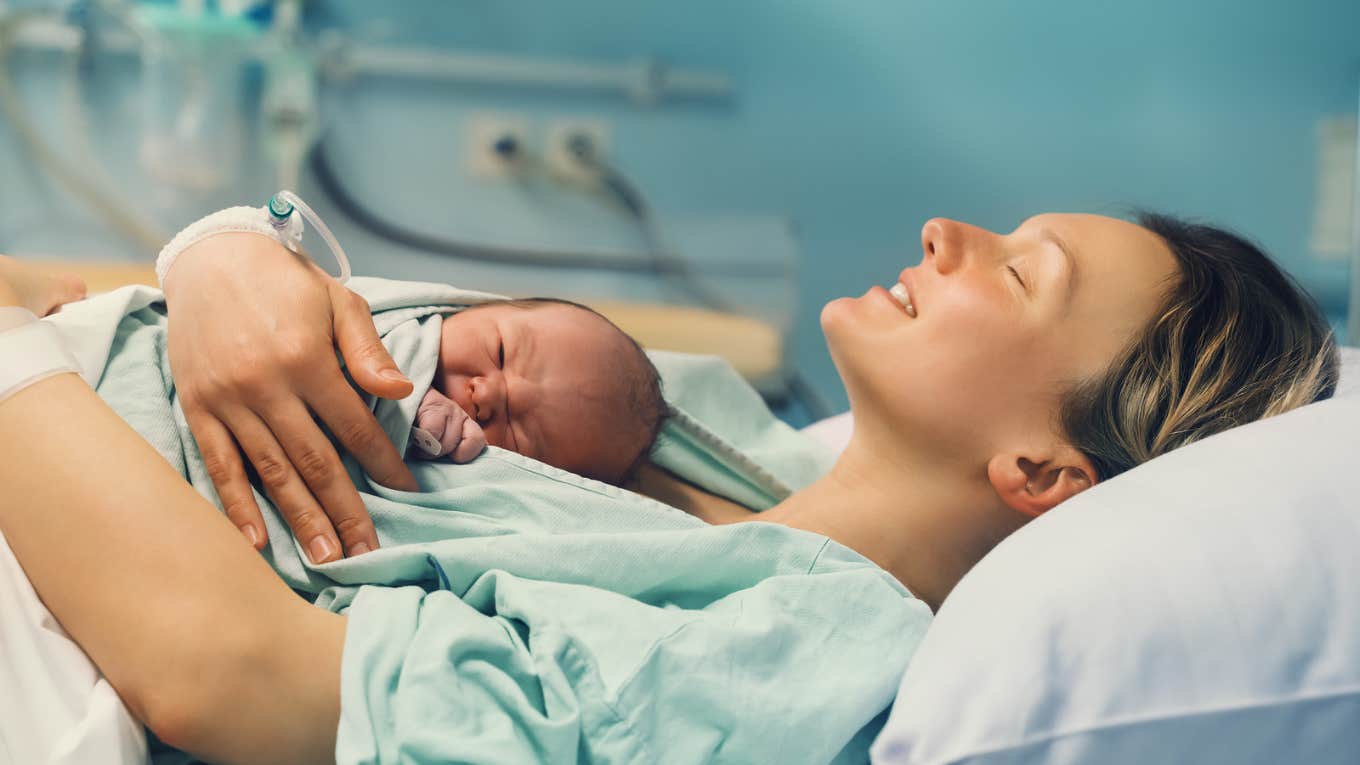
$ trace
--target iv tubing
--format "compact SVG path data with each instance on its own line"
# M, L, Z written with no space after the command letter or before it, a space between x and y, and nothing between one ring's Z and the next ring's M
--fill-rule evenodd
M342 284L347 283L352 274L350 263L341 246L330 230L315 211L293 192L287 189L279 191L270 201L269 210L272 217L285 219L296 209L314 226L325 242L338 263L339 271L338 281ZM292 208L286 211L276 209L275 200L284 202Z

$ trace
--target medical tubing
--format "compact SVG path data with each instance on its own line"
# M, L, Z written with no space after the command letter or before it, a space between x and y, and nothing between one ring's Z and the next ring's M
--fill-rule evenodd
M598 270L625 273L655 273L659 270L681 270L686 265L677 257L667 254L659 263L650 255L634 255L541 249L466 242L428 235L382 217L361 203L345 186L337 175L326 154L323 140L312 150L309 166L318 185L339 212L359 227L374 236L401 246L469 261L517 267L582 270ZM714 264L712 271L735 275L758 275L766 273L768 269L757 265L731 264Z
M341 284L348 282L352 274L351 265L341 246L329 228L315 211L295 193L286 189L278 192L274 197L284 201L291 205L307 219L315 228L330 249L338 264L340 273L337 279ZM273 213L271 200L271 214Z
M708 307L727 306L729 302L697 280L687 262L666 252L644 195L619 170L601 165L603 185L640 224L648 251L641 257L518 248L461 242L428 235L389 221L372 212L355 198L339 179L327 156L323 139L313 148L309 164L316 181L338 211L371 235L407 247L466 260L503 265L654 274L665 279L672 276L701 303ZM790 390L814 419L822 419L836 413L830 403L805 377L794 369L785 373Z
M646 199L637 186L613 166L593 156L584 160L593 163L600 176L601 184L635 220L643 237L655 275L665 283L669 283L686 293L703 306L720 312L739 313L732 302L704 283L685 260L669 256L664 240Z
M88 205L117 231L140 246L156 249L168 239L155 225L142 219L134 208L90 178L88 169L73 167L61 153L45 140L43 133L32 121L12 81L7 61L13 36L17 27L31 19L51 15L48 11L27 9L0 12L0 109L11 123L19 140L25 145L36 162L76 197Z
M657 262L664 256L665 246L645 196L623 173L593 155L585 155L582 159L593 163L600 174L602 184L636 220L647 244L649 252ZM836 411L827 398L798 370L789 367L783 374L791 396L800 402L814 422L834 415ZM707 285L682 261L679 269L668 271L656 270L659 277L676 283L702 304L719 311L734 312L731 302Z

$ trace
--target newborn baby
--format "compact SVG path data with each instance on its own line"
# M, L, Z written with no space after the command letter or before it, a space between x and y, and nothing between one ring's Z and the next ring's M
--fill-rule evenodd
M466 462L477 456L488 443L615 486L625 481L648 451L667 413L656 369L636 342L604 317L585 306L549 297L478 304L443 319L439 364L433 385L420 404L412 434L412 456Z

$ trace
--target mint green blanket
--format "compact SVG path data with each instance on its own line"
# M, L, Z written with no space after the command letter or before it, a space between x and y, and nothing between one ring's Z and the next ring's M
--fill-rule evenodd
M682 511L494 447L468 465L413 463L421 493L403 493L370 484L350 465L377 528L382 549L351 559L314 567L269 502L260 497L271 539L263 554L288 584L318 605L348 615L336 757L342 763L542 762L791 763L861 762L893 698L898 679L930 620L929 610L877 566L824 537L765 522L712 527ZM756 396L726 365L701 357L655 354L668 398L678 411L653 450L654 461L716 492L762 510L827 469L831 456L773 418ZM129 288L69 308L57 319L100 394L208 499L216 498L175 397L165 353L165 316L156 291ZM386 345L418 387L410 399L375 404L379 420L396 443L405 445L417 404L435 372L441 315L492 296L442 286L357 279L350 285L369 299Z

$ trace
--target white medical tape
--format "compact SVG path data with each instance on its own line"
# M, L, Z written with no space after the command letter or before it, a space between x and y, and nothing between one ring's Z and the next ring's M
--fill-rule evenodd
M8 327L0 330L0 402L32 384L60 373L80 371L78 363L65 347L61 334L53 325L41 321L26 309L8 307L0 309L0 327Z
M285 231L281 232L271 224L271 218L266 207L235 206L216 212L197 220L182 230L164 246L158 256L155 271L159 282L163 288L165 278L177 257L186 249L211 236L223 233L257 233L272 238L290 249L295 249L301 238L303 230L302 216L296 215L290 217Z

